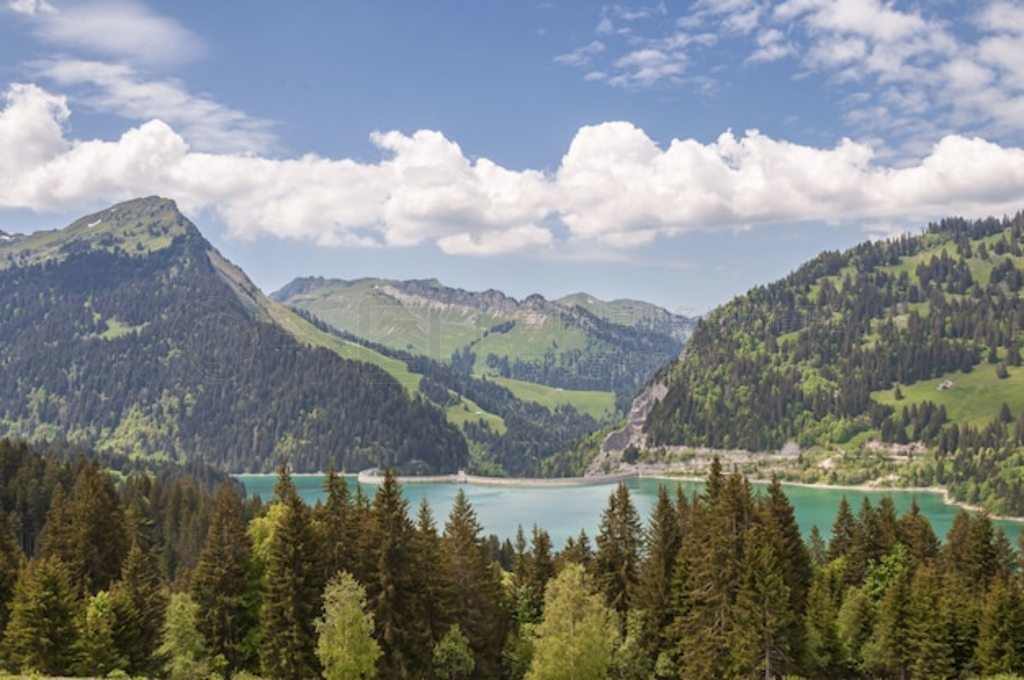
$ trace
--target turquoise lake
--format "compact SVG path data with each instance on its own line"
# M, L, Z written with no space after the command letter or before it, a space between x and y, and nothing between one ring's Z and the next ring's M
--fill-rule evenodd
M585 529L592 540L596 534L601 514L615 485L560 487L500 487L464 484L409 484L403 484L403 493L410 503L410 514L414 515L421 498L426 497L441 528L458 491L462 487L475 508L486 533L493 533L503 539L514 537L518 524L528 529L535 523L548 530L556 547L561 547L567 538ZM940 538L944 537L960 508L944 504L941 495L932 493L889 491L866 491L786 486L786 492L794 506L797 520L806 536L814 524L827 537L839 503L845 494L855 513L865 496L876 504L885 495L891 496L898 511L904 512L915 498ZM703 488L700 482L681 482L650 479L634 479L626 482L632 493L633 500L645 520L655 500L659 484L665 484L673 491L681 484L688 495ZM271 499L276 478L272 475L237 475L249 495L259 495L265 500ZM294 481L301 497L311 505L324 498L322 476L295 476ZM994 525L1004 530L1015 545L1022 526L1020 522L997 520ZM371 497L376 486L363 484L364 490ZM355 478L349 478L350 487L355 489Z

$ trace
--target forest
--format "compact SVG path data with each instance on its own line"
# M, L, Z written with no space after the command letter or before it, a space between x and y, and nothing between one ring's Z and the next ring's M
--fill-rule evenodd
M936 392L912 405L902 400L907 387L930 379L947 378L953 387L965 375L980 375L975 381L987 389L1019 373L1024 339L1024 298L1020 294L1024 265L1024 213L1013 218L978 220L949 219L932 225L920 235L864 243L844 252L825 252L778 282L758 287L715 310L700 321L681 360L663 369L657 379L668 384L668 396L654 408L645 426L653 445L681 445L773 451L791 440L803 447L839 447L848 451L872 438L896 444L919 440L936 455L914 470L914 484L947 486L957 498L1009 514L1024 514L1024 486L1018 473L1024 445L1024 430L1020 422L1024 402L1010 392L1014 404L994 402L987 411L956 420L935 402ZM964 393L959 402L984 397ZM893 392L893 401L880 397Z
M754 678L961 678L1024 673L1024 575L1019 552L985 515L960 514L942 543L915 505L900 517L888 499L854 509L843 501L826 540L815 526L804 539L781 483L756 493L742 475L713 466L702 491L689 496L662 486L649 517L641 517L623 485L612 490L593 541L585 533L560 548L536 525L507 540L485 535L473 507L460 493L447 518L435 518L426 504L412 510L390 472L372 496L332 472L325 479L325 500L311 507L301 500L286 468L280 469L273 499L246 499L229 479L212 488L186 471L116 475L92 460L45 455L23 444L3 440L0 444L0 668L47 675L194 678L502 678L555 679Z
M210 246L192 225L164 248L138 257L75 244L61 259L0 270L0 417L0 435L32 439L64 439L115 452L180 461L192 458L231 471L269 471L285 457L299 470L324 470L329 462L349 471L380 465L411 471L454 471L466 465L469 456L464 439L434 406L420 398L410 398L399 384L375 365L342 359L330 350L304 345L260 310L249 309L210 261Z

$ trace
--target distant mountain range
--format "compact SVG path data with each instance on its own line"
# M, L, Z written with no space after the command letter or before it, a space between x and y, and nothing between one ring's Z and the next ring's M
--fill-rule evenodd
M545 460L619 415L620 409L661 364L676 356L692 323L649 304L631 301L602 302L582 293L553 303L535 295L521 302L497 292L473 293L447 288L435 281L330 281L300 278L275 295L283 304L262 294L244 273L215 250L169 200L153 197L123 203L78 220L64 229L21 235L0 234L0 312L5 320L0 331L0 436L66 440L138 458L203 461L231 471L267 470L286 459L298 470L322 470L329 464L351 471L371 466L394 466L411 473L469 469L494 474L541 474Z
M275 300L309 313L336 329L385 347L441 361L472 375L523 382L560 389L612 393L618 397L619 412L660 366L677 357L695 322L648 303L630 300L602 301L582 292L552 301L535 294L520 301L495 290L473 292L445 286L435 279L402 281L382 279L341 280L318 278L299 278L272 295Z
M0 400L0 435L37 439L60 438L138 457L203 460L229 470L267 470L286 459L298 470L321 470L331 463L350 471L373 465L394 465L408 470L451 471L469 464L467 441L436 407L413 395L382 368L357 359L369 351L326 333L262 294L241 271L222 257L168 199L149 198L126 202L81 219L66 228L0 241Z

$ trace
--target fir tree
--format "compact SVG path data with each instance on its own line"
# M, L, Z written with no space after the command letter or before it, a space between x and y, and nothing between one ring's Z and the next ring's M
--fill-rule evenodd
M488 562L480 537L481 529L478 519L464 492L460 488L445 526L443 541L449 578L454 587L453 619L465 633L473 649L476 661L476 674L481 677L496 677L500 663L500 651L508 632L506 620L501 614L504 608L503 593L498 567Z
M922 514L915 498L912 503L910 508L899 521L898 538L907 548L909 554L915 562L920 563L929 561L937 557L939 553L940 545L927 518Z
M812 525L808 540L808 552L812 562L815 566L820 567L824 566L828 561L828 547L823 538L817 525Z
M833 591L833 585L838 579L830 569L817 572L808 595L807 618L806 663L811 677L838 677L843 669L844 657L837 626L838 611Z
M631 596L638 582L642 531L639 517L625 484L620 483L609 499L608 505L602 516L599 533L596 540L597 550L594 561L594 575L605 595L608 605L620 614L621 624L625 623L625 615L629 609Z
M827 557L829 561L846 556L850 551L857 525L857 521L851 511L847 498L843 495L832 527L831 536Z
M57 558L48 557L30 561L20 572L15 588L10 617L1 649L7 665L17 670L58 676L66 674L74 660L73 653L76 637L75 620L76 604L68 570Z
M918 566L911 583L907 616L907 638L909 669L913 677L928 678L945 678L954 676L954 666L949 637L950 627L944 608L936 605L941 602L941 578L930 565Z
M315 620L320 611L321 585L322 581L317 556L318 547L308 508L298 495L286 468L281 466L275 496L285 509L272 533L264 578L264 595L260 618L260 662L265 676L286 679L310 678L318 674L319 668L315 653Z
M16 582L23 558L21 550L14 535L11 531L2 508L0 508L0 640L9 616L9 605L13 596Z
M199 626L214 654L222 654L233 667L241 666L244 658L243 643L254 623L247 600L249 593L250 542L246 530L245 512L240 498L231 483L223 483L215 492L206 540L192 579L192 596L200 611Z
M432 643L423 615L422 602L417 592L416 556L412 553L414 529L408 515L407 506L393 472L389 470L374 497L369 545L370 562L374 567L367 589L369 603L376 625L376 638L381 647L380 671L384 677L406 677L417 669L429 668Z
M1017 674L1024 673L1024 603L1017 587L1003 580L997 580L992 585L984 601L979 625L976 652L976 659L979 670L986 676L1004 674Z
M328 469L324 482L324 490L327 494L326 502L317 509L316 517L319 522L324 547L325 575L330 578L341 571L353 571L357 538L357 528L353 520L347 482L345 478L337 474L332 463Z
M111 607L114 613L114 639L119 653L127 659L129 672L136 674L153 674L160 668L160 660L153 656L164 629L167 600L155 559L151 553L145 552L136 541L124 562L121 578L111 589Z
M676 508L669 499L668 491L663 485L659 485L656 503L652 510L645 537L646 558L642 564L633 606L645 612L641 642L649 652L654 652L661 642L661 632L666 629L671 621L670 604L673 574L682 542L682 530Z

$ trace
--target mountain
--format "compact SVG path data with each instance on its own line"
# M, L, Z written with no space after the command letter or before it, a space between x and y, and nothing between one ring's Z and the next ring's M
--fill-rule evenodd
M677 356L694 322L647 303L624 300L605 303L583 293L552 301L535 294L520 301L496 290L473 292L445 286L435 279L402 281L383 279L338 280L319 278L299 278L272 295L275 300L310 313L336 329L375 344L446 363L472 375L489 377L511 388L520 398L558 401L560 392L573 389L615 396L619 413L658 368ZM591 406L597 395L581 395L579 400L566 402L599 418L605 415Z
M984 504L992 511L1023 514L1024 506L1024 371L1020 361L1024 340L1024 212L1011 219L971 221L953 218L931 225L919 235L862 244L845 252L825 252L780 281L756 288L712 312L699 323L680 359L663 368L638 402L642 437L610 437L672 452L697 447L770 451L800 446L797 477L805 481L858 482L877 480L917 486L943 485L959 500Z
M323 470L329 463L350 471L374 465L396 466L406 470L453 471L468 464L467 442L437 407L415 394L384 368L400 363L330 334L263 295L242 272L219 254L169 200L153 197L126 202L83 218L64 229L0 241L0 399L0 435L36 439L65 439L111 452L176 461L200 460L230 471L264 471L287 459L296 470Z

